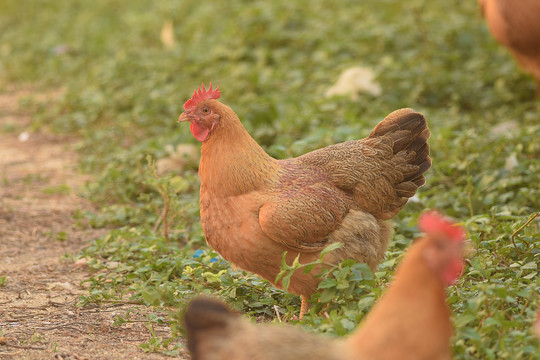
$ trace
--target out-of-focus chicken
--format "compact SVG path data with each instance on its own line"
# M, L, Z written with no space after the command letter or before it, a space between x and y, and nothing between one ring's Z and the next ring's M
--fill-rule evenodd
M350 346L360 358L371 359L451 359L450 342L452 327L450 320L450 310L446 302L446 287L456 281L463 271L463 255L465 240L465 232L462 227L456 226L435 212L427 212L420 217L419 227L427 235L413 243L397 271L395 280L367 317L351 340L354 345Z
M540 309L539 309L537 314L537 318L533 326L533 330L535 331L536 335L540 341Z
M536 90L537 96L540 96L540 0L479 0L482 11L493 37L501 44L509 49L523 69L532 74L536 81Z
M257 325L242 318L237 312L231 312L223 303L204 297L196 299L189 305L185 314L185 324L187 332L188 348L193 360L295 360L300 359L323 360L338 360L344 351L344 346L338 342L308 333L296 327L272 325Z
M431 165L427 141L430 133L423 115L410 109L396 110L378 124L367 138L329 146L292 159L278 160L271 157L251 138L232 109L218 101L220 94L219 90L205 89L203 84L184 105L185 112L181 114L179 121L190 121L193 137L202 142L199 172L201 183L200 196L201 220L207 243L226 259L241 268L255 273L280 286L275 280L280 270L282 252L288 251L286 260L290 264L299 254L302 265L318 259L322 250L331 243L341 242L343 247L324 256L327 263L335 263L348 259L364 262L374 269L382 260L391 235L391 226L385 221L395 216L425 181L423 174ZM291 279L289 290L302 296L301 316L306 309L307 299L316 291L319 280L313 277L322 269L316 268L308 274L298 270Z
M398 269L394 279L388 289L356 331L346 338L337 340L311 334L289 326L257 325L243 319L239 315L228 310L226 306L214 300L204 298L196 299L189 305L184 317L188 335L188 346L194 360L222 360L227 359L246 360L333 359L350 360L355 359L378 360L430 360L451 358L450 341L452 330L450 311L446 302L445 288L459 277L463 268L463 248L465 237L464 229L454 225L432 211L421 216L420 227L427 234L412 245Z

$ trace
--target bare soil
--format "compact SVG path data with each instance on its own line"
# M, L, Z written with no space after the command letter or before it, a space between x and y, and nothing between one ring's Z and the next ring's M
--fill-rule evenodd
M84 281L92 275L84 263L73 262L73 257L93 239L99 236L104 230L89 229L76 223L73 216L76 211L92 210L91 203L77 195L87 178L77 171L77 155L74 149L78 139L48 133L31 131L31 119L20 104L23 99L45 103L63 91L40 93L27 89L9 89L0 95L0 359L164 359L169 357L155 353L146 353L138 346L152 337L144 320L157 310L131 304L115 304L85 307L77 306L80 295L88 293ZM131 308L131 324L113 325L116 316L125 314ZM170 337L168 326L154 326L155 336Z

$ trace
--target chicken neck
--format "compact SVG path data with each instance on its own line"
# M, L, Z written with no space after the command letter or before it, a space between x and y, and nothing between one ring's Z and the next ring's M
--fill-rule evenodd
M232 196L247 193L259 189L265 184L272 181L278 173L280 168L277 160L269 156L255 141L244 128L235 114L227 114L216 127L206 141L202 143L199 173L202 187L221 196Z

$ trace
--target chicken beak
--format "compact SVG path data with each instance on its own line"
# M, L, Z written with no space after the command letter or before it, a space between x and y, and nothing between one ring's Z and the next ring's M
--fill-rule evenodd
M190 121L191 120L188 114L185 113L187 112L183 112L179 117L178 122Z
M178 118L178 122L191 121L195 120L192 114L186 111L185 111L179 115L181 116L179 117Z

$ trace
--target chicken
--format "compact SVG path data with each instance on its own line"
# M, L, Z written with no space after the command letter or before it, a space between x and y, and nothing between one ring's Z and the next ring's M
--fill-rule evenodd
M369 314L359 330L350 339L351 344L350 349L362 358L375 360L390 359L451 359L450 341L453 331L450 319L450 310L446 302L445 288L456 281L462 273L464 268L463 255L466 236L463 228L455 225L435 212L427 212L420 217L419 227L427 236L414 242L397 270L395 279L388 289Z
M421 216L420 227L427 235L412 244L389 287L357 330L347 337L340 339L333 339L308 333L296 327L273 325L257 325L243 319L236 313L231 312L222 303L206 298L195 299L188 307L185 316L189 350L195 360L222 360L226 359L247 360L337 359L344 360L362 359L377 360L397 359L406 360L439 360L451 358L450 340L453 331L450 319L450 311L446 302L446 287L458 278L463 268L463 249L465 234L463 228L454 225L436 213L430 212Z
M185 314L185 327L187 331L188 347L192 360L293 360L300 359L323 360L340 360L339 354L346 350L339 342L311 334L291 326L265 325L256 325L249 321L241 318L239 313L231 312L223 303L201 296L190 303Z
M391 225L386 222L399 212L406 203L425 182L423 174L431 165L427 140L431 136L423 115L407 108L395 111L377 125L367 138L329 146L292 159L277 160L269 156L248 134L231 108L218 101L220 90L205 89L203 84L184 105L185 112L180 115L179 121L189 121L193 137L202 142L199 174L201 182L200 195L200 211L202 227L208 244L226 259L238 267L262 276L278 287L283 285L275 280L279 272L283 252L287 251L286 261L290 264L298 255L301 265L315 261L326 246L341 241L342 247L325 255L325 263L337 263L347 258L366 263L374 269L383 259L392 231ZM308 298L316 291L319 281L315 276L322 270L317 267L307 274L299 270L292 276L288 290L302 296L301 316L306 311Z
M536 320L533 326L533 330L540 341L540 308L538 311Z
M540 0L479 0L479 3L490 30L494 38L502 45L508 48L517 61L523 68L526 71L532 74L536 81L536 94L540 97Z

